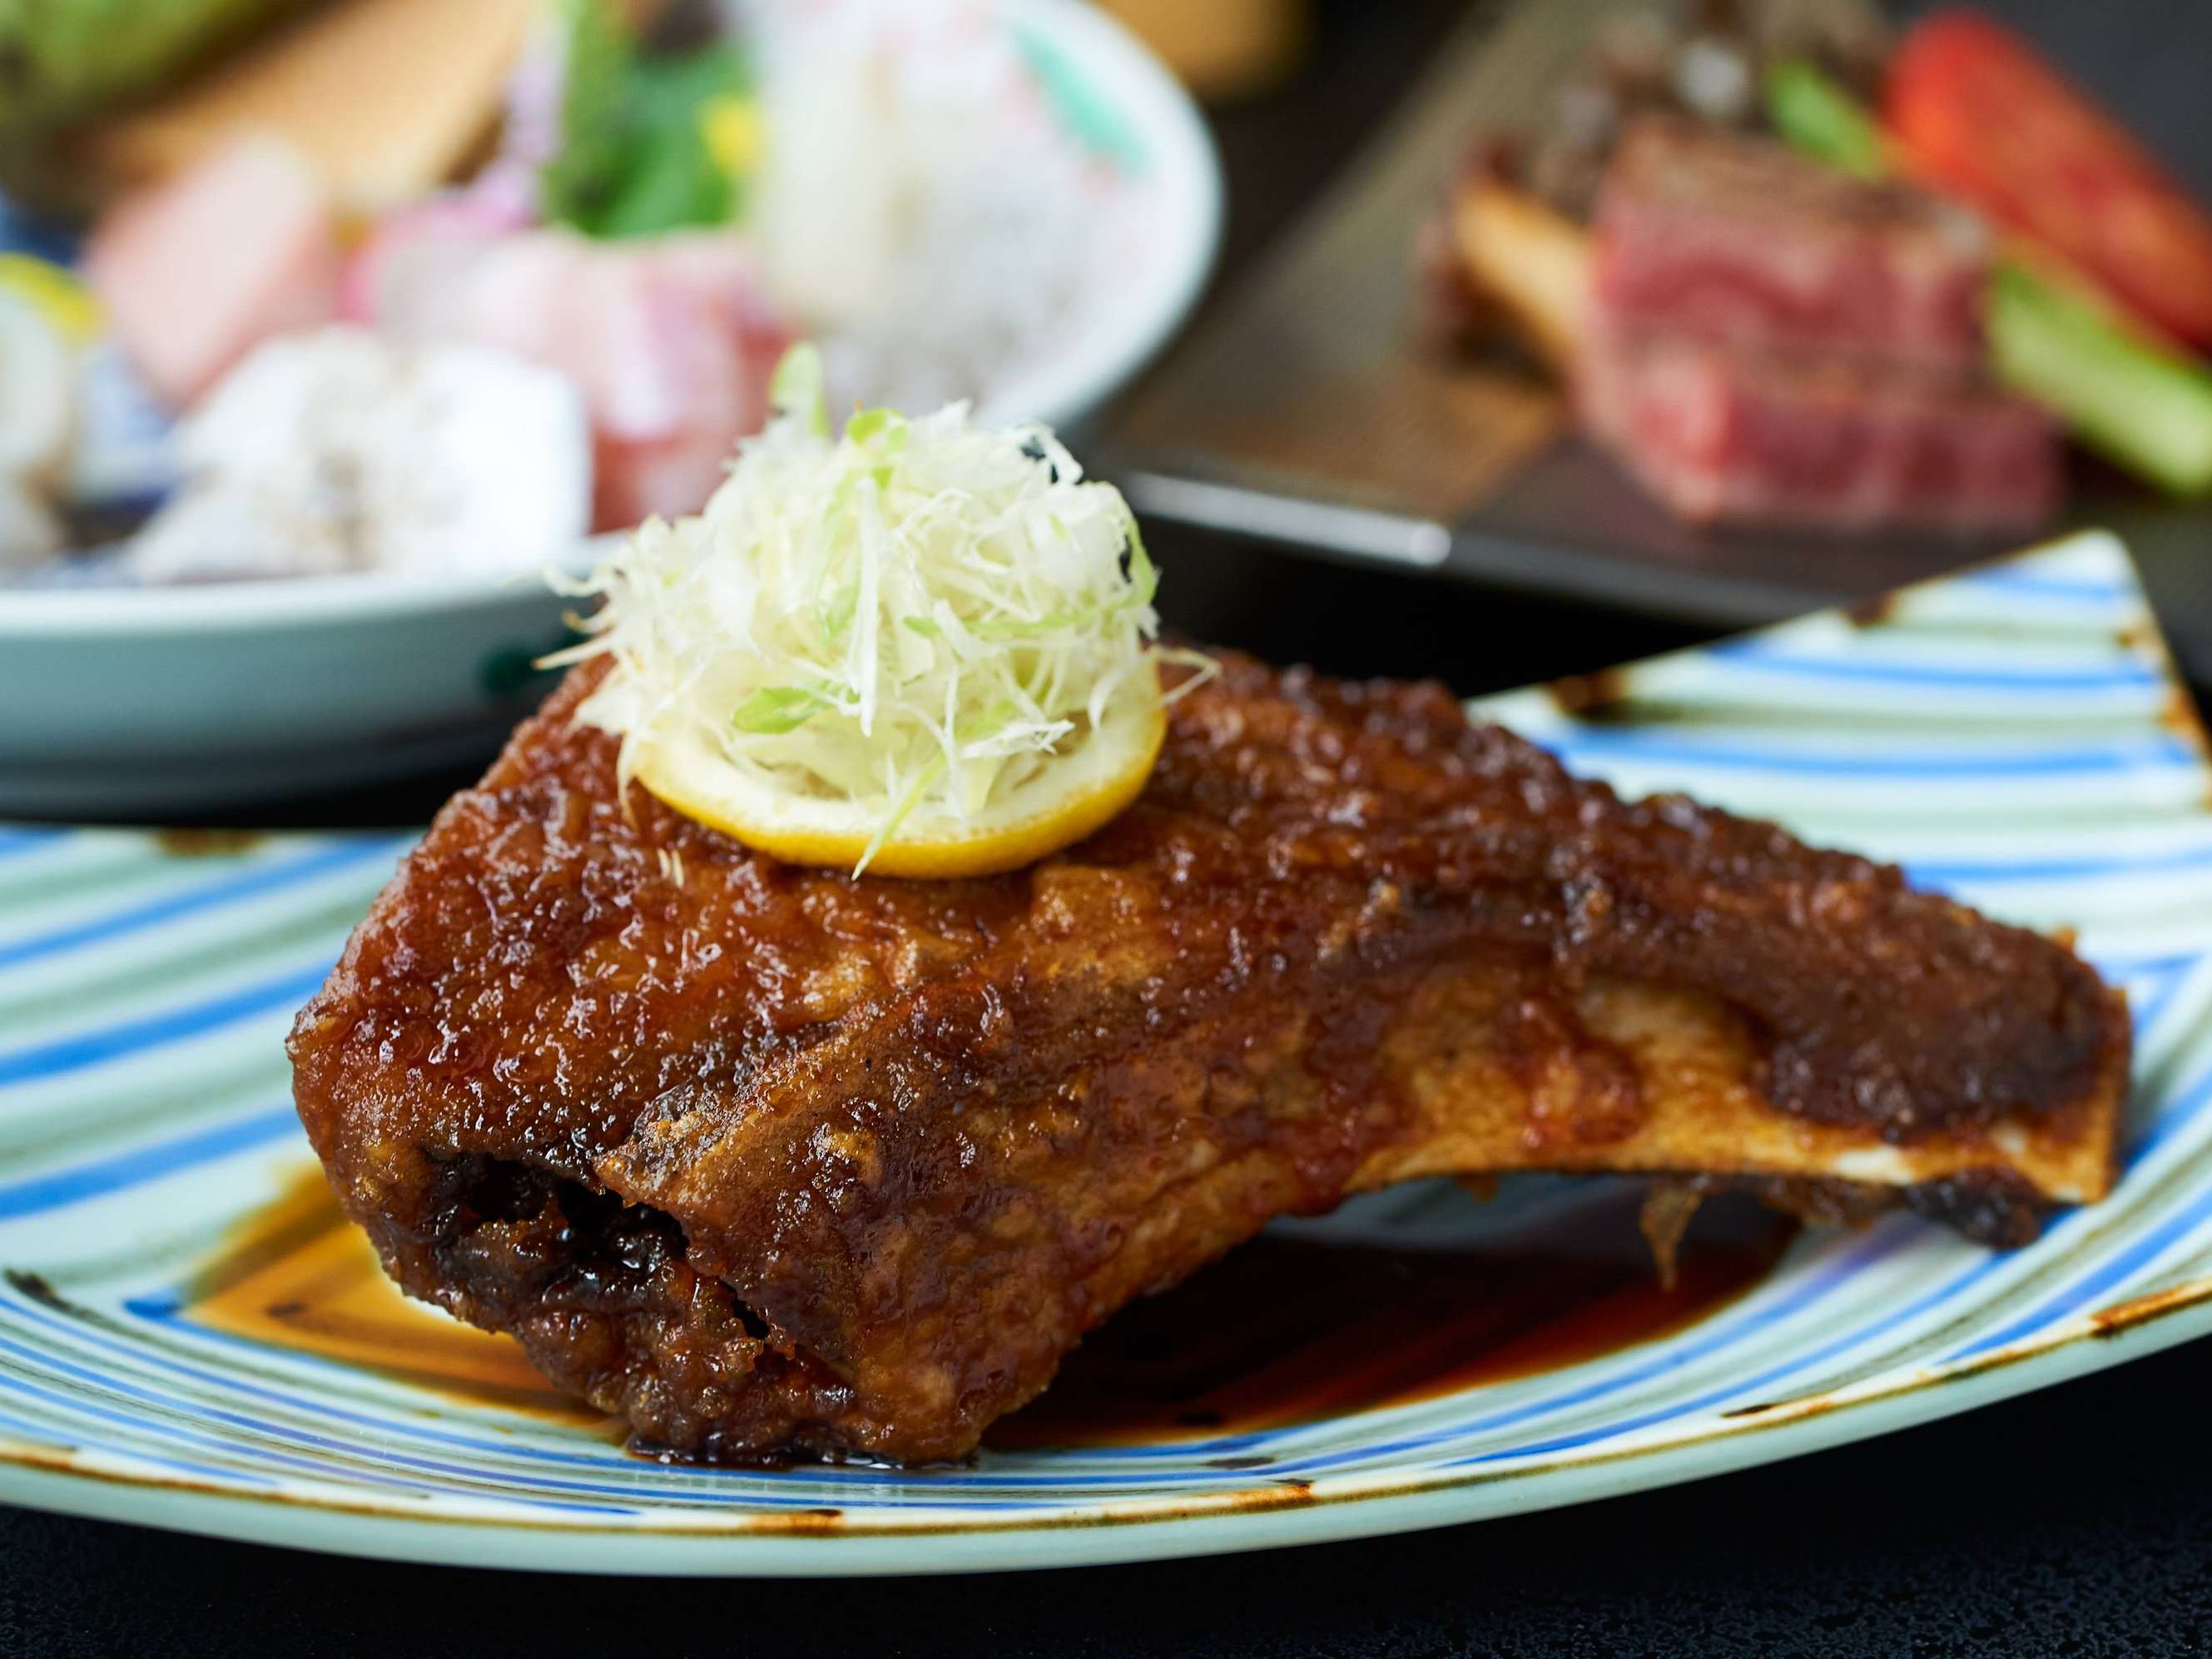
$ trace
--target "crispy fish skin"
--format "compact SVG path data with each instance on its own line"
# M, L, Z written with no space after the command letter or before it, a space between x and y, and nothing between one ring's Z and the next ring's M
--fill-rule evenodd
M292 1034L298 1105L340 1196L404 1287L488 1328L511 1330L556 1382L629 1419L642 1441L713 1456L793 1452L918 1461L964 1455L990 1422L1042 1390L1071 1346L1133 1296L1167 1286L1282 1213L1323 1211L1351 1190L1419 1175L1524 1168L1671 1172L1790 1189L1829 1212L1901 1198L1985 1237L2017 1239L2047 1203L2094 1200L2107 1186L2129 1043L2122 1005L2065 947L1906 888L1895 872L1674 799L1626 805L1504 732L1470 725L1441 687L1342 684L1237 659L1176 706L1163 762L1139 803L1092 839L1030 869L972 882L908 883L783 866L615 784L614 740L570 719L601 669L580 668L475 789L456 797L380 898Z

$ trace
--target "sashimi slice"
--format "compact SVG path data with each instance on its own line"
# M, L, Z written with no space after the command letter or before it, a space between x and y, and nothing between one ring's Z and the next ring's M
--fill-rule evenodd
M473 241L464 235L428 236L384 259L372 289L377 323L409 338L463 338L498 348L563 372L583 391L592 426L596 464L595 521L602 528L625 527L654 514L672 516L696 510L718 483L738 441L758 430L768 415L767 382L790 336L768 307L745 250L729 236L691 233L608 245L550 228Z
M124 201L100 222L87 248L83 267L125 350L158 395L175 407L188 406L257 344L278 335L322 325L335 314L339 253L331 206L313 168L281 143L258 137L239 141L178 179Z

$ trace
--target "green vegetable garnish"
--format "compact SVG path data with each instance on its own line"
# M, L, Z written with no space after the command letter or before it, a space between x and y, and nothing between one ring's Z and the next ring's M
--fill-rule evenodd
M893 450L902 441L906 425L904 418L896 411L888 408L876 407L858 410L847 422L846 435L856 443L871 444L882 437Z
M2131 331L2089 299L2069 291L2017 258L1999 258L1991 273L1984 319L1993 371L2000 383L2052 410L2084 445L2167 492L2188 496L2212 491L2212 371ZM1770 69L1765 83L1768 114L1778 135L1808 156L1871 179L1890 172L1880 127L1849 92L1808 63L1782 62Z
M812 342L802 341L788 349L772 374L769 389L769 402L777 417L796 421L812 436L827 437L828 427L824 368L818 348Z
M603 239L642 236L685 227L727 223L742 208L742 180L718 155L712 130L750 92L750 70L736 46L721 40L683 53L645 52L620 13L605 0L560 0L567 56L561 151L541 173L542 204L548 219Z
M1986 319L1995 368L2002 382L2063 415L2082 443L2171 493L2190 496L2212 491L2212 375L2202 365L2170 354L2117 325L2094 305L2013 262L2000 265L1992 279Z
M819 712L837 707L833 699L801 686L764 687L750 694L732 714L732 722L736 730L750 734L778 735L794 731Z
M1813 64L1802 60L1780 60L1768 68L1763 82L1766 112L1776 131L1786 142L1811 157L1862 178L1872 179L1884 176L1889 170L1885 145L1877 123L1849 91Z

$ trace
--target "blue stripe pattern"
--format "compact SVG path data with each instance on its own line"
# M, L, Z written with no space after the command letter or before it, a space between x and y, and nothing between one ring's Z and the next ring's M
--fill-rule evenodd
M2062 1294L2041 1304L2033 1313L2006 1325L1958 1351L1957 1358L1969 1358L2011 1346L2039 1334L2124 1285L2212 1217L2212 1191L2201 1193L2194 1202L2168 1218L2152 1232L2104 1261Z
M283 891L295 884L384 859L396 859L412 841L362 838L315 848L302 856L248 869L229 877L187 887L155 900L21 939L0 939L0 969L113 939L251 897Z
M329 975L329 963L309 970L289 972L200 1000L48 1042L0 1053L0 1086L40 1080L151 1052L261 1014L295 1008L307 1000Z
M2033 569L2030 561L2022 560L2008 568L1994 568L1964 573L1952 580L1954 586L1963 588L1978 588L2002 593L2088 602L2140 601L2140 594L2132 580L2116 580L2060 574Z
M1582 1364L1359 1416L1139 1443L986 1455L972 1467L899 1473L804 1466L781 1470L673 1468L628 1458L601 1435L437 1395L320 1354L281 1349L202 1322L193 1299L213 1216L255 1214L279 1170L309 1156L289 1104L269 1094L200 1100L191 1079L274 1064L285 1018L319 985L341 942L307 926L404 848L392 836L283 837L246 855L182 860L110 830L66 921L0 903L0 969L34 992L52 970L88 988L68 1022L0 1051L0 1259L66 1286L66 1304L0 1283L0 1498L15 1444L99 1459L101 1470L313 1503L325 1492L363 1516L451 1515L588 1531L608 1546L704 1523L721 1529L829 1505L851 1516L1012 1528L1136 1515L1134 1506L1231 1496L1285 1478L1389 1494L1489 1483L1613 1456L1687 1460L1702 1440L1757 1431L1729 1408L1919 1377L2078 1339L2098 1311L2175 1279L2212 1274L2212 922L2159 896L2212 866L2212 775L2190 742L2154 718L2165 668L2151 644L2114 645L2113 614L2140 619L2141 600L2117 547L2092 538L1903 597L1894 625L1774 632L1623 671L1627 705L1689 697L1696 713L1650 724L1568 722L1549 738L1571 765L1729 800L1732 790L1804 805L1808 832L1867 785L1895 806L1898 844L1961 849L1907 863L1915 881L2002 908L2007 892L2080 926L2083 951L2130 994L2142 1050L2134 1133L2114 1198L2057 1218L2037 1246L1998 1256L1901 1215L1861 1233L1806 1237L1765 1285L1688 1331ZM166 1115L70 1138L73 1102L123 1086L102 1069L129 1063ZM184 946L224 963L222 981L107 995L100 963L145 970ZM1831 713L1863 686L1863 749L1813 739L1775 716L1796 705ZM0 859L70 846L72 831L0 828ZM1975 786L2004 786L1976 842ZM2154 694L2105 701L2093 726L2073 701L2103 692ZM2019 825L2036 826L2035 850L2008 851ZM2040 744L2028 726L2040 708L2055 722ZM1516 1226L1556 1224L1540 1202ZM2068 606L2097 613L2069 630ZM1911 625L1929 605L1941 628Z
M2182 739L2161 736L2130 742L2007 754L2000 750L1850 754L1789 748L1781 738L1769 744L1678 742L1636 732L1592 726L1551 740L1547 745L1578 763L1603 763L1755 771L1771 775L1870 779L1964 781L2130 775L2165 769L2196 769L2201 763L2196 750Z
M1895 686L2060 693L2161 686L2164 678L2150 665L2136 660L2103 669L2064 670L2044 667L2024 667L2009 671L1981 667L1963 668L1938 663L1864 659L1842 656L1808 656L1786 650L1776 643L1753 639L1724 643L1708 648L1711 659L1796 676Z
M289 1103L224 1121L205 1129L172 1139L141 1144L107 1157L71 1163L52 1172L0 1181L0 1221L12 1220L124 1192L301 1133L297 1115Z
M2212 845L2146 854L2017 860L1935 861L1910 860L1907 866L1916 881L1939 887L1992 882L2095 881L2142 873L2212 868Z

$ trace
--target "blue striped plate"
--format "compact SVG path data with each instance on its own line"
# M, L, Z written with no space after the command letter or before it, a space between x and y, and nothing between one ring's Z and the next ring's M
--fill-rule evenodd
M1529 690L1480 707L1632 793L1674 787L1883 856L2001 917L2077 931L2083 950L2129 990L2138 1025L2137 1087L2119 1191L2103 1206L2060 1217L2033 1248L1997 1255L1903 1216L1856 1232L1804 1234L1749 1291L1673 1334L1554 1369L1280 1427L1058 1450L987 1452L970 1468L897 1474L817 1467L767 1472L665 1467L629 1457L605 1429L544 1395L502 1344L404 1306L364 1270L358 1237L333 1221L290 1109L281 1036L405 844L394 836L281 836L233 842L103 830L0 830L0 1498L59 1510L365 1554L547 1568L769 1574L960 1570L1166 1556L1373 1533L1554 1505L1770 1460L1948 1413L2187 1339L2212 1326L2212 770L2121 547L2094 534L1899 595L1873 616L1826 615L1607 676L1606 720L1577 720L1574 696ZM1580 1188L1533 1187L1486 1209L1430 1188L1377 1196L1313 1227L1370 1237L1513 1231L1583 1199Z

